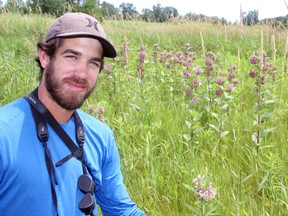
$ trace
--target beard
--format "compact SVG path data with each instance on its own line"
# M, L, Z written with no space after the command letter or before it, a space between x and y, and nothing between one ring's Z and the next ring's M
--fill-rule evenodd
M86 79L82 79L77 76L73 76L67 77L62 80L58 79L54 68L54 61L51 61L45 70L45 85L47 90L50 94L53 100L59 105L63 108L67 110L74 110L79 108L83 105L84 101L88 98L93 91L96 85L96 83L93 87L89 87L89 85ZM78 92L70 91L65 90L62 86L64 86L65 82L70 82L81 85L86 89L86 93L84 94Z

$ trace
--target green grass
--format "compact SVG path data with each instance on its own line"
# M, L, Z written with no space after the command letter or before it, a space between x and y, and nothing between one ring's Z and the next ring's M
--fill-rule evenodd
M128 64L125 64L121 55L116 59L105 61L111 68L111 73L103 72L100 76L96 90L83 106L84 111L90 103L105 107L105 121L114 131L121 158L123 172L127 188L135 202L150 215L157 216L167 215L171 216L194 215L193 209L200 209L199 198L195 196L195 192L183 185L193 186L192 180L199 174L207 174L217 191L216 198L203 203L206 209L217 206L211 215L288 215L287 143L288 117L287 104L287 58L285 54L287 32L266 26L244 27L242 38L240 26L224 26L192 22L148 23L136 21L105 21L102 25L120 53L124 38L128 40ZM35 46L53 20L52 17L36 15L24 16L16 14L0 14L0 86L2 90L0 106L24 95L37 86L39 70L33 60L36 52ZM239 83L229 97L215 97L214 92L216 85L212 83L209 90L205 75L201 76L202 85L189 97L185 95L185 90L191 86L192 80L184 81L182 73L188 69L194 71L197 65L205 69L205 57L202 52L203 48L207 51L212 51L217 57L215 75L228 70L228 65L237 65L236 73ZM273 63L274 55L272 36L276 39L276 63L279 69L274 80L269 79L263 87L264 103L259 111L254 111L258 95L253 93L255 81L248 74L252 67L249 63L249 56L261 48L261 31L263 35L263 48L268 54L269 62ZM173 52L183 51L188 42L192 50L197 55L191 67L178 66L170 59L168 63L172 65L172 69L168 69L158 61L154 62L153 51L154 44L159 44L158 58L162 50ZM137 77L138 52L142 43L146 48L146 56L144 76L140 81ZM263 136L260 143L253 142L252 136L257 130L255 123L258 114L263 118L260 127L262 133L272 128L276 128ZM193 94L201 97L201 103L195 106L191 103ZM203 36L204 45L201 41L200 31Z

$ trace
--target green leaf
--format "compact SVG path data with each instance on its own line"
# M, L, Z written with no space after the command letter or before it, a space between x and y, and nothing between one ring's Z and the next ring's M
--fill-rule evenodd
M263 130L262 133L262 137L264 137L269 133L273 132L276 128L277 127L272 127L274 128L268 128Z
M275 100L268 100L264 101L264 104L271 104L275 103Z
M185 205L189 210L193 211L195 215L200 215L201 211L200 213L200 210L197 209L192 206L187 204L186 202Z
M183 134L183 138L188 141L192 140L191 139L191 136L188 134Z
M138 111L141 111L141 107L135 104L129 104Z
M252 141L257 144L258 144L257 138L257 134L255 133L253 133L251 137Z
M217 210L218 206L217 204L211 207L209 205L209 208L205 211L205 215L210 215Z
M220 133L221 132L219 128L212 124L210 124L208 125L216 131Z
M204 127L199 128L195 129L192 133L194 134L192 135L195 135L204 129Z
M270 172L272 168L266 173L266 174L263 179L259 185L258 189L258 193L264 186L264 185L266 182L269 176Z
M183 183L183 186L189 190L192 191L194 191L194 187L190 185Z
M212 112L211 115L214 116L218 121L219 119L219 115L216 113Z
M192 125L192 123L190 121L186 120L185 122L188 128L190 129Z
M225 132L221 132L221 138L225 137L228 133L229 134L230 131L223 131Z
M202 117L203 116L203 112L199 113L196 117L193 118L194 123L195 122L199 121Z
M222 110L226 110L228 108L228 104L224 104L222 107Z

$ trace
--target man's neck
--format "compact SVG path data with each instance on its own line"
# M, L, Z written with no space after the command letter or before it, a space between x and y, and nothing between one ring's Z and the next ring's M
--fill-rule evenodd
M60 124L68 122L73 114L74 111L69 110L65 109L58 104L55 100L53 100L51 96L47 91L45 87L45 86L40 84L38 88L38 95L39 99L46 107L53 116L57 121Z

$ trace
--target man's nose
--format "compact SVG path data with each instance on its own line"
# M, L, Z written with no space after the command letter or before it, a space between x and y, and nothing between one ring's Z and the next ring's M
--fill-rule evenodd
M75 71L76 75L80 77L81 78L87 78L88 74L88 65L86 61L79 61L77 66L77 70Z

